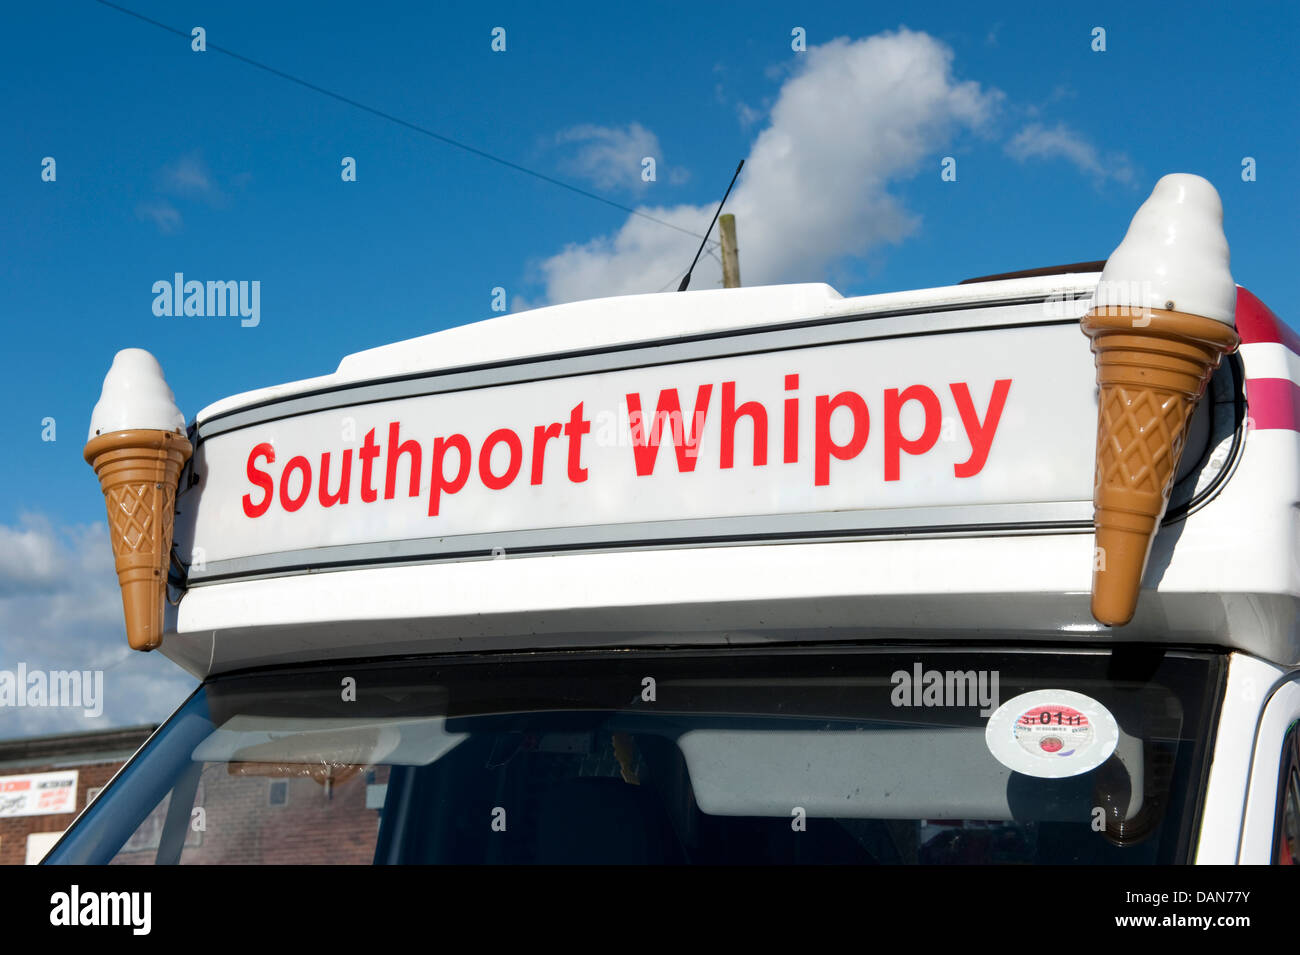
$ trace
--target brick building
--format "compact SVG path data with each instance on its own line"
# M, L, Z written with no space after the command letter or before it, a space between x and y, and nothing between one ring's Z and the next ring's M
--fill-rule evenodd
M79 812L146 740L156 727L149 725L110 730L7 740L0 740L0 865L14 865L38 861ZM44 785L60 798L44 802L23 796ZM67 807L67 812L47 811Z
M327 777L317 768L300 764L281 764L206 762L192 797L190 823L179 859L180 864L369 864L373 861L388 768L331 767ZM111 864L153 864L157 859L170 796L165 798L114 857ZM195 828L195 810L201 809L202 829Z
M178 861L187 864L367 864L372 862L389 768L217 761L204 763L198 779L185 796L191 807L191 820ZM0 741L0 865L39 861L75 817L154 731L153 725L125 729ZM148 813L112 860L112 864L151 864L158 860L171 794Z

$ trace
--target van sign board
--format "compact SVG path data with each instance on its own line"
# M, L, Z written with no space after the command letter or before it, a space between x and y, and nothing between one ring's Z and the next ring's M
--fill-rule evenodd
M545 533L552 543L589 541L582 529L601 528L601 539L641 539L670 522L674 536L708 536L717 530L780 517L789 527L814 516L1091 501L1096 408L1091 356L1073 323L825 344L549 378L354 404L267 420L215 434L202 442L196 465L203 482L191 522L190 541L208 565L257 555L417 540L473 540L473 549L511 548L520 533Z

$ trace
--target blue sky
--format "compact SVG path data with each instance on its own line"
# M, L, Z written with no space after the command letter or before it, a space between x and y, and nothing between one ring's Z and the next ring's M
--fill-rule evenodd
M1107 256L1159 175L1177 171L1206 175L1222 193L1235 278L1291 321L1297 292L1297 14L1295 4L1149 6L1008 4L615 4L190 3L126 0L124 6L185 31L203 25L211 43L618 202L701 231L739 158L751 157L755 180L737 186L742 273L776 281L829 281L846 295L948 284L969 276ZM157 354L187 416L226 394L329 372L346 353L491 316L491 289L504 286L513 308L617 290L658 291L688 265L695 241L642 220L619 252L627 213L512 171L301 87L90 0L6 6L0 38L5 138L0 154L0 294L8 339L0 383L7 464L0 472L0 604L0 666L46 625L20 616L40 612L39 594L79 601L66 579L104 517L96 480L80 457L90 411L115 350L140 345ZM178 271L190 278L261 281L260 325L242 329L237 319L155 317L151 285ZM781 169L759 161L757 143L817 137L803 170L816 176L783 188ZM899 86L871 75L886 54L922 49L931 57ZM895 95L907 110L933 110L885 160L875 154L909 118L886 108ZM823 244L795 241L783 258L776 233L799 219ZM634 156L645 147L657 155L657 181L643 184ZM862 87L839 101L836 68L848 64ZM357 182L340 180L341 157L356 157ZM957 182L940 180L942 157L957 159ZM865 39L903 27L909 37L867 45ZM808 53L791 50L792 28L806 30ZM40 180L44 156L57 160L57 181ZM491 30L506 28L506 52L491 51ZM1257 160L1257 181L1241 181L1244 156ZM57 441L41 441L43 418L56 419ZM706 258L694 288L717 282ZM1106 29L1106 52L1092 50L1093 28ZM934 97L907 100L924 82L936 83ZM849 210L823 230L822 208Z

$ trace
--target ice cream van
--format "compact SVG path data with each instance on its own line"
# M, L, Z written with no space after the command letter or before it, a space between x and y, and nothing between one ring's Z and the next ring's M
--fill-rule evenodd
M132 646L158 651L203 681L51 850L46 863L138 864L197 863L1292 863L1300 849L1300 337L1231 275L1218 193L1198 176L1163 178L1107 262L913 291L846 298L822 283L608 298L513 314L346 356L332 374L222 399L187 422L148 352L119 352L94 413L86 453L104 493Z

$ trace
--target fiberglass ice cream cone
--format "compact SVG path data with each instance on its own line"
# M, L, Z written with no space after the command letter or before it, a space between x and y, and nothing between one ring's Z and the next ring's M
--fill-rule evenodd
M193 450L185 435L185 420L154 356L139 348L119 351L105 380L102 395L92 415L89 439L82 454L98 475L105 500L108 524L122 596L128 641L134 650L152 650L161 645L176 496L180 472Z
M1097 554L1094 564L1091 610L1098 622L1114 627L1128 623L1133 617L1150 548L1166 510L1192 414L1222 356L1235 350L1240 341L1234 329L1236 287L1229 269L1229 251L1222 227L1222 203L1212 184L1196 175L1176 174L1163 177L1133 219L1126 236L1105 265L1091 311L1082 319L1082 330L1092 341L1099 393L1094 505Z

